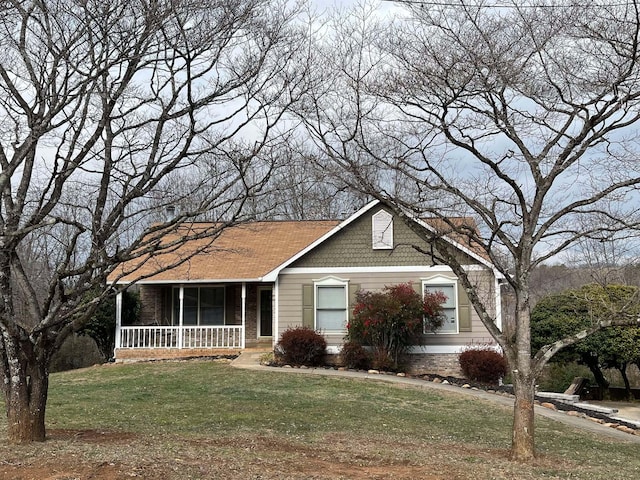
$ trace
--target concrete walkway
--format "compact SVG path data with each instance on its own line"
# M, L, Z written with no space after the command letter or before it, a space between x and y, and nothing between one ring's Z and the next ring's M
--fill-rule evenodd
M248 351L243 353L230 363L236 368L283 373L288 373L308 375L319 375L333 377L352 378L405 385L409 385L417 388L437 390L457 394L465 395L510 408L514 406L514 398L479 390L473 390L445 384L440 384L414 378L380 374L370 374L366 372L354 371L339 371L334 369L316 368L288 368L264 366L260 364L260 358L265 352ZM570 416L565 413L536 405L535 410L536 414L557 421L575 428L587 431L621 441L640 444L640 436L623 432L578 416ZM639 409L633 412L640 414L640 407Z

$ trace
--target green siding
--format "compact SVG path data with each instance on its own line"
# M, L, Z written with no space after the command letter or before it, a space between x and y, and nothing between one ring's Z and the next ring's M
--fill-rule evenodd
M317 247L292 264L291 267L352 267L433 265L433 261L430 255L419 252L412 247L416 246L428 253L431 249L431 245L413 231L398 217L394 216L393 225L394 249L374 250L372 246L372 216L380 211L381 207L376 207L360 217ZM464 263L478 263L470 258L464 260Z

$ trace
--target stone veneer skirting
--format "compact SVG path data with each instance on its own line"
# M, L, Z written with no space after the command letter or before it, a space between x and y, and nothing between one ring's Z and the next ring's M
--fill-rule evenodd
M410 366L409 373L416 374L435 374L443 376L449 376L463 378L464 376L461 371L458 359L459 354L412 354L410 357Z
M460 378L465 378L460 368L458 360L459 354L411 354L409 357L407 373L415 375L433 374L443 376L448 376ZM337 366L341 364L340 354L326 355L326 363L332 365Z

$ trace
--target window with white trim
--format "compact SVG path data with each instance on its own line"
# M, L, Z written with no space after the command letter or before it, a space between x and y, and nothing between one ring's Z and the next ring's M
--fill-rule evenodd
M372 249L392 249L394 245L393 240L393 216L388 212L384 210L381 210L372 216Z
M328 278L314 283L315 297L315 329L319 331L330 332L346 332L348 300L348 282L334 278Z
M459 329L457 293L457 281L444 277L435 277L435 278L423 281L423 294L430 293L441 292L447 297L446 300L442 305L445 319L442 325L438 330L434 332L424 329L424 333L451 334L455 334L459 333Z
M183 325L225 325L224 307L225 289L219 286L215 287L184 287L183 304ZM176 286L173 290L173 325L179 325L180 293L180 288Z

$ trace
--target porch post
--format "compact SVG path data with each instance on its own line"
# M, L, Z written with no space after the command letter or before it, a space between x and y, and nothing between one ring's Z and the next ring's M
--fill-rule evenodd
M273 315L272 346L275 348L276 343L278 342L279 332L279 275L274 282L272 301L273 301L272 311Z
M116 322L115 335L114 350L113 357L116 358L116 349L121 348L121 333L122 311L122 301L123 295L121 291L116 294L116 307L115 318Z
M242 283L241 300L242 298L241 305L241 315L242 323L241 348L244 349L245 347L246 325L246 283L244 282Z
M182 349L183 345L183 328L184 306L184 287L182 284L179 289L179 323L178 338L178 342L177 347Z

